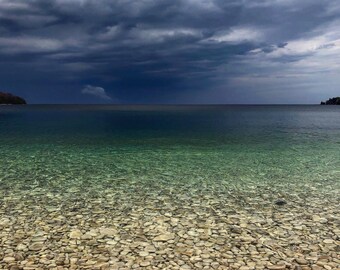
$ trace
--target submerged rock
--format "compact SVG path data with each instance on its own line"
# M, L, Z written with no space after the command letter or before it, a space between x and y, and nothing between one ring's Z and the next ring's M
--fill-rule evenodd
M283 199L277 199L275 202L276 205L282 206L288 203Z

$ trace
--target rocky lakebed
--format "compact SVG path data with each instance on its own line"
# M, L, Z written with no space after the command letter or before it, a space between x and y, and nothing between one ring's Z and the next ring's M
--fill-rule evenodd
M100 184L100 189L93 186L85 187L81 185L67 188L61 192L37 186L27 191L18 186L16 190L0 189L0 269L57 269L127 269L225 269L250 270L255 269L282 270L286 269L305 270L333 270L340 269L340 254L339 199L336 190L318 183L314 185L294 185L294 192L289 191L286 184L280 183L270 186L266 183L247 183L247 187L240 185L229 186L228 184L212 186L180 183L165 186L164 183L153 182L142 186L135 182L123 179L114 179L115 189L109 187L113 184L109 180Z

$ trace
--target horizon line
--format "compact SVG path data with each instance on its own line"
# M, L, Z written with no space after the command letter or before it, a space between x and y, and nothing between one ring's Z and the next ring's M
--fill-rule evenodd
M322 105L319 103L220 103L216 104L212 103L203 103L199 104L193 103L182 103L178 104L174 103L125 103L127 104L122 103L118 104L119 103L108 103L110 104L104 103L29 103L27 104L0 104L4 106L29 106L50 105L54 106L58 105L79 106L136 106L301 106Z

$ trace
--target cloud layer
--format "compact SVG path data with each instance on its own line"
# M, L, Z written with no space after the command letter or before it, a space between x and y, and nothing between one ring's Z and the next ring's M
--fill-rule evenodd
M339 93L340 77L340 4L332 0L319 1L315 0L148 0L141 1L123 0L116 1L101 0L0 0L0 76L1 88L12 89L33 102L92 102L91 96L79 93L83 85L100 85L110 93L115 88L114 96L127 103L313 103Z

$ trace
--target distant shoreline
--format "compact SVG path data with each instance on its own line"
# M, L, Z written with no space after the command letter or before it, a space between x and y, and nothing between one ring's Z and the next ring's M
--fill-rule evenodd
M0 105L25 105L27 104L26 100L18 96L14 95L10 93L2 92L0 92Z
M331 98L324 102L325 101L321 101L320 105L340 105L340 97L335 97Z

